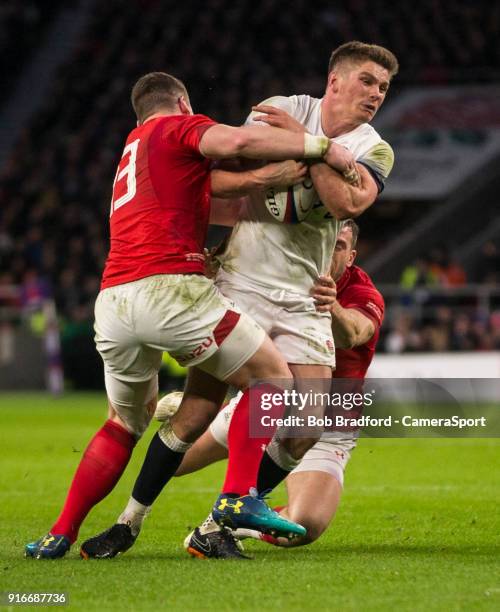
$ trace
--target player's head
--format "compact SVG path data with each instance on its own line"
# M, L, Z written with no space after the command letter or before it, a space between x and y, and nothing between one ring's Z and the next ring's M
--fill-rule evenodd
M141 77L135 84L132 90L131 97L131 102L139 125L152 116L158 113L171 114L192 114L192 109L189 101L189 97L185 85L178 79L171 75L161 72L152 72Z
M351 41L340 46L333 51L329 61L327 89L325 95L334 102L337 108L360 123L371 121L384 100L392 78L398 71L399 67L397 59L392 52L385 48L377 45L363 43L358 41Z
M337 282L344 273L347 267L351 267L353 265L357 252L355 249L359 232L359 226L351 219L347 219L344 223L342 228L338 234L332 258L330 273L333 280Z

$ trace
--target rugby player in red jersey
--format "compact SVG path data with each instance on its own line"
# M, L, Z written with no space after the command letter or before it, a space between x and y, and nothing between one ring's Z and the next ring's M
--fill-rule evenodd
M336 349L336 366L334 378L363 380L374 355L384 314L384 300L366 272L354 264L359 229L354 221L348 220L338 235L330 271L332 277L320 279L313 292L319 311L330 311L332 318L332 328ZM305 536L292 539L274 538L254 530L237 530L236 535L242 537L252 537L282 546L300 546L314 541L327 529L335 514L341 496L345 468L356 442L352 436L330 437L325 435L305 455L300 463L286 479L288 503L279 513L306 527L307 532ZM180 476L194 471L228 456L227 445L237 444L248 435L248 423L245 431L241 431L241 419L232 421L237 402L232 401L220 412L207 431L186 454L176 475ZM214 556L223 557L227 551L213 546L210 533L198 528L186 538L185 545L191 555L201 557ZM252 445L254 457L247 455L239 471L243 488L255 480L261 454L267 441L263 438L260 445Z
M276 128L265 130L252 126L236 128L216 123L204 115L193 115L186 88L178 79L164 73L151 73L139 79L132 90L132 103L139 125L129 134L114 180L110 216L111 246L95 308L96 346L103 359L110 416L88 445L75 475L62 512L46 536L25 546L26 555L37 559L62 557L76 539L81 524L88 512L111 491L125 469L136 442L146 428L156 407L158 386L157 377L163 351L167 351L180 362L194 367L178 414L154 436L147 453L151 463L164 466L160 476L144 467L132 494L139 503L150 505L182 460L184 453L214 418L228 383L245 390L251 379L282 379L285 387L292 379L288 365L260 326L239 310L204 275L204 246L210 210L210 159L245 157L260 159L285 159L322 158L339 172L338 177L343 183L342 174L357 175L353 154L324 136L312 136ZM253 507L292 532L301 533L304 529L273 514L261 500L249 500ZM190 384L203 388L205 378L210 381L210 391L202 398L190 391ZM224 381L219 388L213 381Z

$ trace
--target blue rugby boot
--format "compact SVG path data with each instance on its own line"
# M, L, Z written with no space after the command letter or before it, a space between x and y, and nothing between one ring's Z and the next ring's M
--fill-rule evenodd
M37 559L54 559L63 557L70 548L71 544L68 538L63 535L54 535L49 533L36 541L25 545L25 556Z
M234 499L222 493L214 505L212 511L213 518L219 525L228 527L232 529L245 528L254 530L277 537L281 536L289 539L306 534L306 528L283 517L269 507L263 496L257 494L256 490L252 488L249 494Z

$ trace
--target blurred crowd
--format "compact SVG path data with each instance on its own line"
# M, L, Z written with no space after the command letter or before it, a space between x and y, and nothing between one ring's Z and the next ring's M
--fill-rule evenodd
M417 258L414 263L404 268L400 281L400 291L395 295L385 295L390 318L382 333L382 350L393 353L427 351L457 351L500 350L500 240L485 242L473 272L473 288L469 283L465 269L446 248L435 248L428 255Z
M62 4L61 0L52 0L48 2L41 0L9 0L0 3L0 75L3 92L7 92L9 86L15 82L15 78L20 72L25 64L42 40L47 27ZM7 101L8 97L5 93L0 99L0 107Z
M187 82L194 109L228 123L241 124L252 104L272 94L302 93L322 94L330 50L351 38L387 45L400 57L401 69L394 90L406 83L470 81L495 81L500 67L500 7L499 3L433 0L388 4L380 0L353 0L349 3L297 0L286 6L278 0L239 4L228 0L206 0L202 3L180 3L164 0L110 0L94 4L87 30L75 53L60 70L42 109L27 126L0 177L0 276L3 286L12 284L51 289L63 319L75 325L86 325L93 319L93 305L108 247L108 220L112 181L125 137L136 122L129 103L130 87L141 74L153 70L170 71ZM0 7L0 61L8 56L25 57L40 39L42 32L61 3L13 0ZM404 272L401 284L403 288L441 284L454 287L469 281L486 281L493 275L498 280L498 268L495 263L488 274L468 279L451 257L446 263L420 260ZM397 324L400 336L412 325L405 314ZM459 322L440 321L438 329L461 327ZM8 83L11 71L6 67L1 83ZM471 330L486 322L470 321ZM387 347L398 344L387 336ZM23 29L23 50L18 34ZM362 230L369 237L369 227Z

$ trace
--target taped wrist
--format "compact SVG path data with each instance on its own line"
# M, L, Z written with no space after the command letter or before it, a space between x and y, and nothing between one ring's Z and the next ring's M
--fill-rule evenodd
M304 135L304 158L322 158L326 153L330 145L330 141L327 137L321 136L317 136L306 133Z

